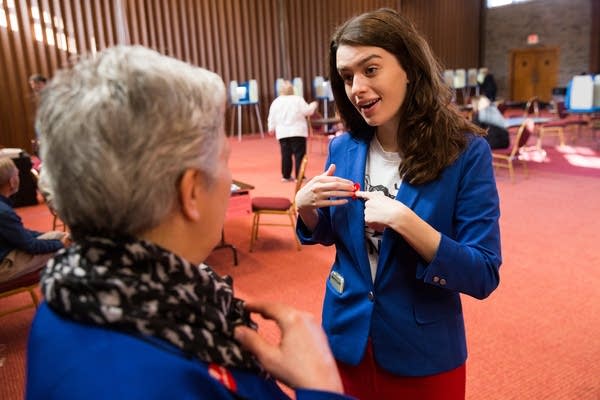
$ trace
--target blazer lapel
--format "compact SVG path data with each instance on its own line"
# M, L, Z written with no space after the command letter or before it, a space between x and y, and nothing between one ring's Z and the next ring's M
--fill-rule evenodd
M364 233L364 202L357 199L355 200L350 200L347 205L348 209L346 214L348 230L346 233L349 237L353 248L357 264L365 279L371 280L370 266L366 249ZM346 172L348 175L344 177L360 184L361 190L364 189L364 175L366 164L366 159L368 148L368 143L364 141L355 139L347 149L345 163L343 164L349 166Z
M386 228L383 235L376 276L380 276L383 266L387 265L387 259L391 256L394 244L398 245L398 239L404 242L404 238L390 228ZM396 199L410 208L414 210L414 206L419 196L419 191L415 186L403 181L396 196Z

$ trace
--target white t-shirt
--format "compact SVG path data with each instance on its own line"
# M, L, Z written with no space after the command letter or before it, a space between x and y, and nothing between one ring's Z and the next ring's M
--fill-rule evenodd
M270 107L268 118L268 131L274 131L278 140L283 138L292 137L308 137L308 130L306 117L313 114L317 105L316 103L308 104L301 96L293 95L283 95L276 98L273 102Z
M365 175L365 186L364 190L370 192L381 191L388 197L394 199L399 189L401 182L399 174L399 169L401 158L397 152L387 152L383 149L375 134L369 146L369 152L367 156ZM365 236L368 256L370 263L372 280L375 280L377 266L383 233L372 230L365 223Z

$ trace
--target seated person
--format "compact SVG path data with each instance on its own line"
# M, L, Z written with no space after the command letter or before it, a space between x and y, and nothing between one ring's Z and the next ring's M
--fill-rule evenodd
M9 197L18 192L20 183L19 176L19 170L11 158L4 157L0 159L0 282L4 282L43 268L48 260L53 256L55 252L69 243L68 233L51 231L44 234L25 228L21 219L14 210Z
M58 73L42 94L36 122L42 132L40 149L44 160L44 170L56 209L70 228L74 244L56 255L43 273L41 284L45 302L40 305L30 332L27 359L26 399L235 399L288 399L273 377L295 389L297 399L345 399L337 368L321 326L311 315L281 304L247 303L235 297L230 280L221 277L203 262L220 239L230 192L231 174L228 165L229 150L223 127L226 92L222 79L217 75L142 47L113 47ZM249 312L257 312L276 322L281 332L280 344L270 344L257 332Z
M485 96L476 96L471 99L471 103L473 107L473 122L479 126L487 130L487 134L485 137L492 149L503 149L508 148L510 144L509 133L506 127L506 122L504 117L498 108Z
M330 129L330 133L335 137L335 136L339 136L346 132L346 127L344 121L342 120L340 115L338 111L336 111L335 114L335 118L339 120L339 121L332 125Z

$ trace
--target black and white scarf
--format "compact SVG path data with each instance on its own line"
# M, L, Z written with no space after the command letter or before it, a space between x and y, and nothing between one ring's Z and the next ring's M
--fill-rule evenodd
M114 240L103 238L89 238L59 252L48 264L42 276L42 291L49 306L57 312L71 319L146 337L156 337L169 342L187 354L209 363L258 371L262 369L252 354L242 349L232 336L234 327L242 324L257 329L244 307L243 301L234 297L230 280L220 277L209 267L204 264L197 266L162 248L146 241L129 238Z

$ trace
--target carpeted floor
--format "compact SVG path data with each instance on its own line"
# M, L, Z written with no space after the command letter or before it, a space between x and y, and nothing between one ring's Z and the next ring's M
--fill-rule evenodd
M541 162L540 153L532 152L527 180L518 166L515 183L511 183L505 170L498 171L497 178L501 198L502 216L501 220L504 263L501 269L501 286L486 300L480 301L464 296L464 307L470 355L467 364L467 399L600 399L600 284L600 232L596 227L600 209L600 155L588 136L584 135L573 146L554 148L552 137L545 143L546 161ZM261 227L254 253L248 253L251 219L249 215L228 219L225 226L226 239L238 248L240 265L233 268L230 250L214 251L207 261L220 273L232 275L240 296L286 302L312 312L319 318L326 274L334 255L334 248L304 247L299 253L295 248L290 227ZM235 178L255 185L252 195L292 195L294 184L280 182L278 145L274 138L251 135L239 142L233 138L230 164ZM2 318L0 328L0 399L22 399L24 377L24 355L28 326L34 313L30 310ZM49 229L51 218L44 205L18 209L28 227ZM308 177L321 173L325 156L316 142L309 154ZM7 300L0 300L0 308L26 300L16 296ZM271 339L277 337L272 326L264 324L260 327Z

